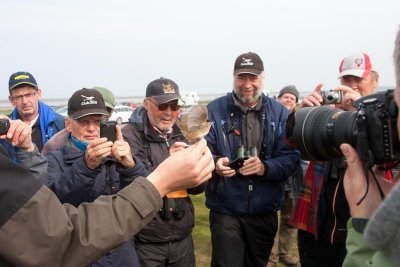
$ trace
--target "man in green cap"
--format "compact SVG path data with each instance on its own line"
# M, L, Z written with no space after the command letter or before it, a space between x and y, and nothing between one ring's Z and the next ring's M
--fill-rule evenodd
M111 116L112 112L115 111L115 98L113 94L109 89L102 87L95 86L93 89L97 90L102 96L106 105L109 116Z

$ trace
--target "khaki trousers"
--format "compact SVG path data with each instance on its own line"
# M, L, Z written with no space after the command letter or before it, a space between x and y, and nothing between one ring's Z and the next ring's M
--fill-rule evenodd
M281 210L279 218L278 231L276 235L274 240L274 244L270 254L268 266L277 266L279 261L279 257L284 257L291 256L291 252L293 247L294 241L294 236L296 233L297 229L291 227L288 223L291 213L293 206L293 200L292 196L291 191L285 191L285 198L284 205Z

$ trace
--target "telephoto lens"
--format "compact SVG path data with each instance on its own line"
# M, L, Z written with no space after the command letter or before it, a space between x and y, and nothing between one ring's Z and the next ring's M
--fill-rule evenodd
M286 125L286 136L289 142L301 152L301 158L305 160L329 160L343 156L340 146L343 143L347 143L353 146L357 151L362 161L377 164L392 162L400 160L400 143L398 138L397 123L398 109L394 100L394 91L390 89L385 92L381 92L363 97L354 102L357 111L346 111L338 109L333 109L329 106L309 107L303 108L289 116Z

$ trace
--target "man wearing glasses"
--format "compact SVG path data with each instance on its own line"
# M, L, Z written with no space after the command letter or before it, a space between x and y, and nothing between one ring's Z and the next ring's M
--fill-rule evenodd
M41 96L41 89L39 88L35 79L29 72L16 72L10 76L9 83L9 102L15 107L9 117L14 120L19 119L26 123L32 127L32 140L41 152L44 144L57 132L65 128L64 117L58 114L51 108L40 100ZM7 150L11 150L8 147Z
M65 144L61 149L53 150L46 154L48 161L48 185L55 193L62 203L68 203L77 206L84 202L92 202L101 195L109 195L114 194L129 184L138 176L148 176L140 161L134 160L128 143L123 140L120 128L116 125L116 141L112 142L106 138L100 138L100 123L107 119L108 113L102 95L97 90L84 88L75 92L68 102L68 116L65 120L66 128L70 133L67 137ZM132 241L127 241L95 262L92 266L139 266L137 255Z
M148 172L152 172L169 156L170 152L182 149L185 145L186 140L179 129L175 124L180 108L179 102L180 98L178 85L172 80L165 78L159 78L149 83L146 92L146 96L143 102L143 106L135 109L128 123L122 130L124 138L130 145L132 152L145 166ZM153 220L140 231L135 237L136 248L139 258L141 267L152 266L195 266L194 248L191 234L194 223L194 208L188 194L199 194L204 190L202 186L170 193L163 198L163 207Z

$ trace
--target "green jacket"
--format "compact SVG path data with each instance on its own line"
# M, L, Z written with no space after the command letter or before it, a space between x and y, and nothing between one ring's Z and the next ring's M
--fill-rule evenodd
M358 231L354 229L352 217L348 221L347 226L348 232L346 242L347 254L342 267L357 267L362 266L375 267L388 267L395 266L385 254L380 251L375 250L370 248L367 244L364 238L363 233Z

